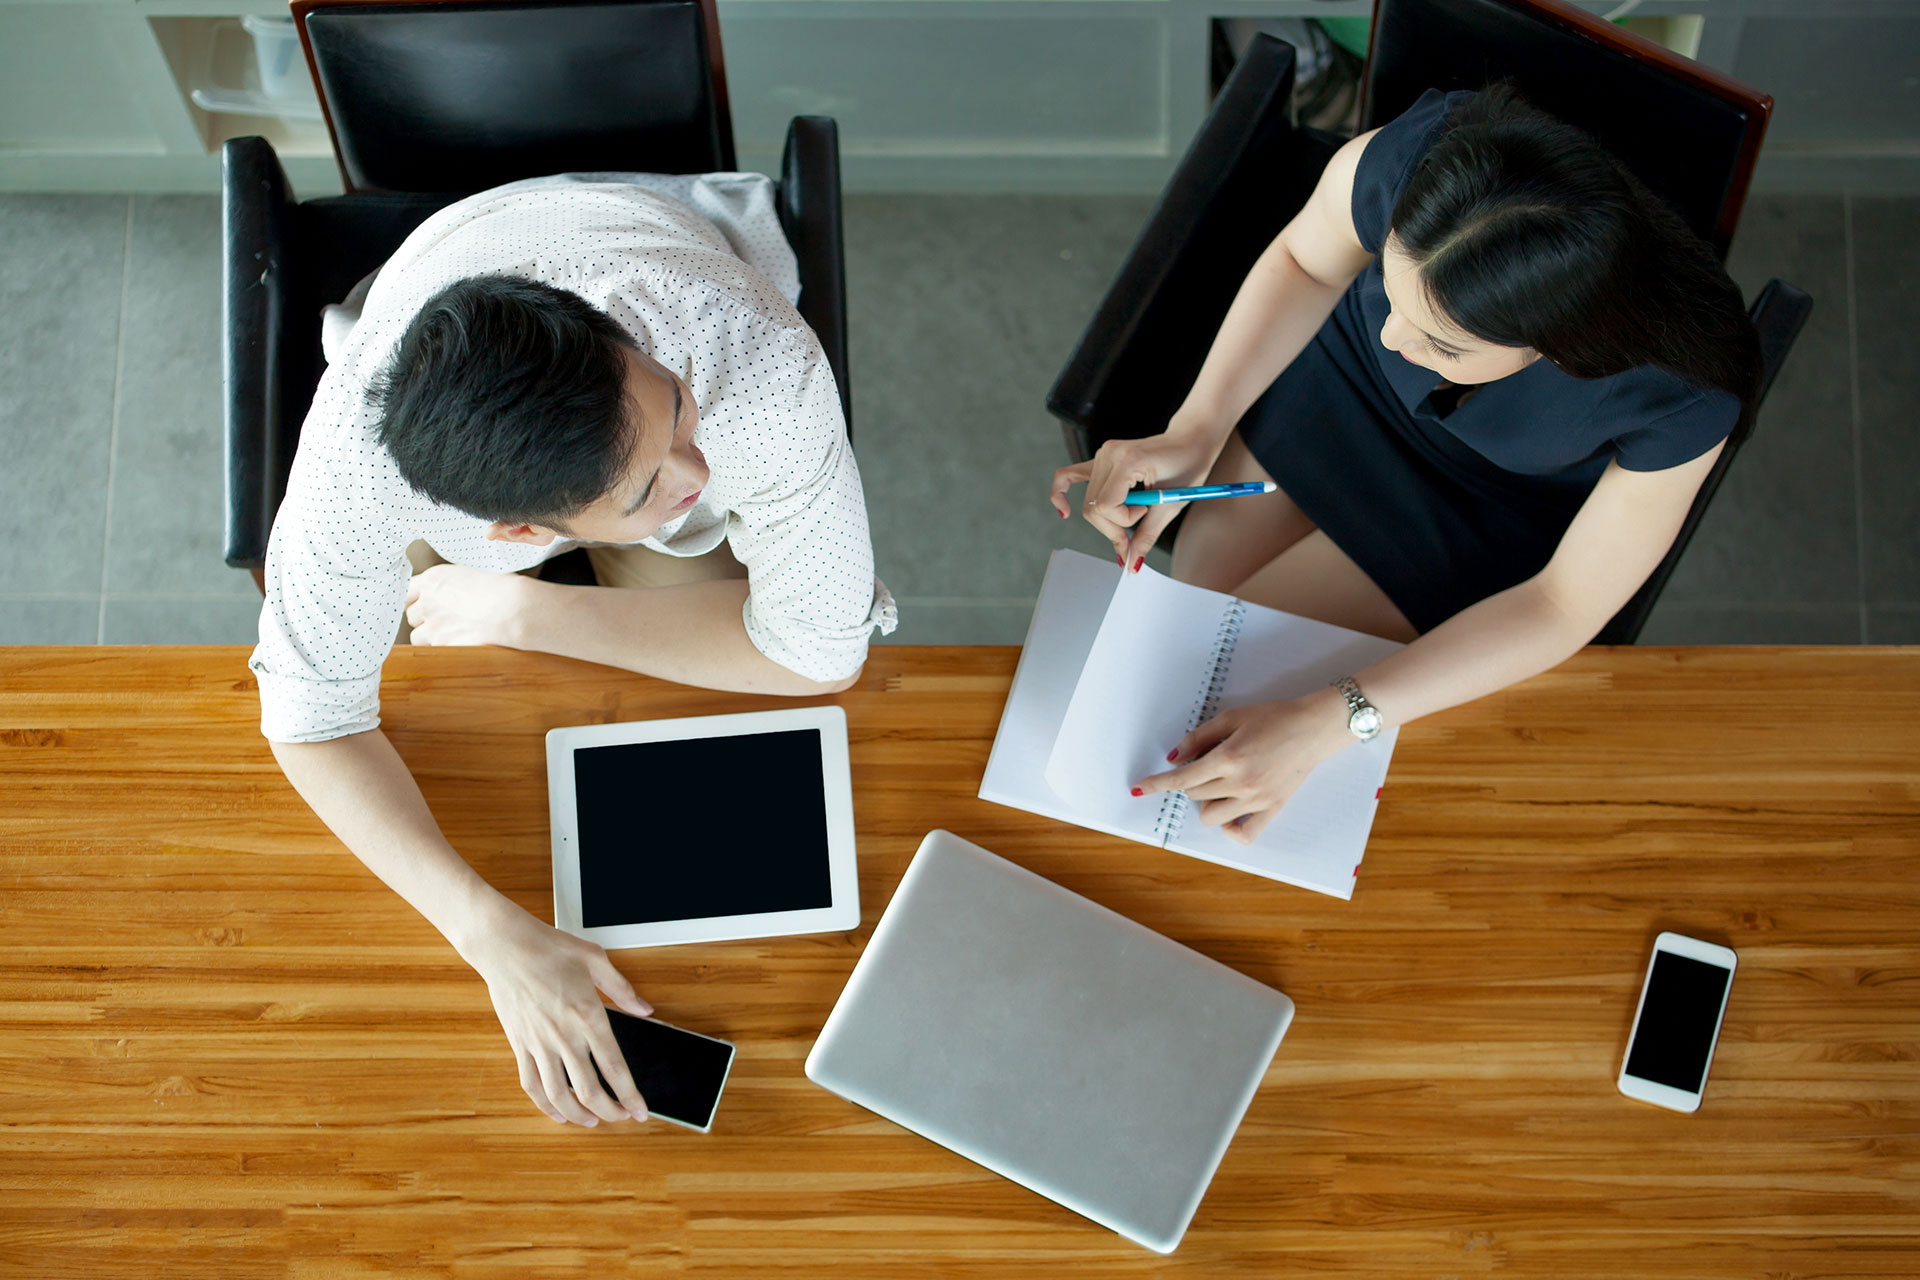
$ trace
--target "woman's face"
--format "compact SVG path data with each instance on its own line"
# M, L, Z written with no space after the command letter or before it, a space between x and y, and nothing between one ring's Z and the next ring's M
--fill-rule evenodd
M1390 312L1380 332L1380 343L1413 363L1436 372L1453 384L1466 385L1492 382L1520 371L1540 357L1534 349L1499 346L1465 333L1433 308L1426 296L1417 268L1390 237L1382 253L1381 265Z

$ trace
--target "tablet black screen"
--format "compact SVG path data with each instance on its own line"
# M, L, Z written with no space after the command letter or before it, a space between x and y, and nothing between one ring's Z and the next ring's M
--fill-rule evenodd
M574 764L583 925L594 927L830 907L831 897L820 731L803 730L575 749Z

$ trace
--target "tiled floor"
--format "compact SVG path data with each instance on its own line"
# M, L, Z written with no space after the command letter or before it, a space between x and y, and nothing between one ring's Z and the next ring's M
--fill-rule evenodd
M219 205L204 197L0 196L0 481L0 643L250 641L258 603L250 578L221 564ZM1043 397L1150 205L1139 197L850 197L847 209L854 421L882 574L903 602L902 642L1019 642L1049 549L1063 544L1103 553L1105 545L1079 522L1063 525L1043 501L1048 474L1065 457ZM1920 642L1920 514L1913 497L1920 461L1920 363L1901 353L1920 327L1920 200L1834 196L1761 196L1750 201L1732 257L1733 274L1749 293L1777 274L1811 291L1817 307L1759 422L1648 627L1647 642Z

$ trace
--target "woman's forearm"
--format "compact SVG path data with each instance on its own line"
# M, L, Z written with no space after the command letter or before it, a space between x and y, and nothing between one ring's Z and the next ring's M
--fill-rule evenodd
M1309 275L1287 247L1284 236L1274 240L1249 272L1221 325L1192 389L1172 419L1172 429L1197 431L1222 441L1265 389L1294 360L1323 325L1350 281L1326 282Z
M1531 579L1467 608L1392 655L1355 675L1363 691L1392 727L1479 698L1557 666L1589 641L1598 628L1591 618L1569 614Z

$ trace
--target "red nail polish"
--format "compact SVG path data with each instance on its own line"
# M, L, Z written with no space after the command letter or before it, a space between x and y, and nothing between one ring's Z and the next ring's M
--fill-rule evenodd
M1124 569L1125 567L1125 560L1123 555L1116 553L1117 564Z
M1168 753L1166 758L1168 762L1173 762L1178 758L1179 752L1177 747Z
M1141 788L1137 787L1130 788L1130 794L1134 797L1139 797L1144 794Z
M1068 514L1066 511L1060 511L1059 513L1060 517L1064 519L1067 518Z
M1133 572L1138 573L1144 562L1144 558L1143 556L1136 559L1133 566Z

